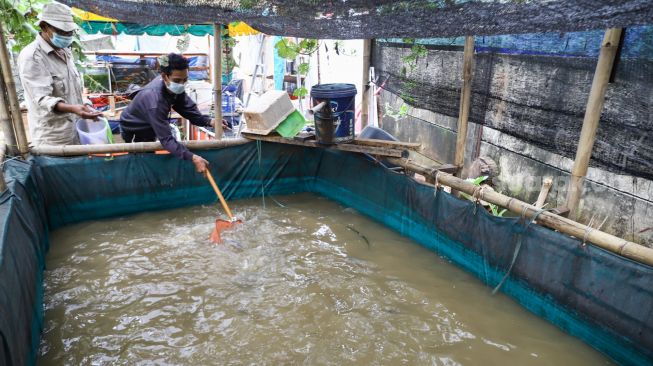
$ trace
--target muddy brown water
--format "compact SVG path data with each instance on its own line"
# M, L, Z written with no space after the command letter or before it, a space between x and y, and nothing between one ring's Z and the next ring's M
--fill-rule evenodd
M504 294L493 295L479 280L410 240L351 210L313 194L275 197L279 205L268 198L264 209L261 199L232 202L236 215L244 219L244 224L225 234L226 244L219 247L208 243L208 236L220 209L215 204L77 224L52 232L45 276L45 321L39 353L39 365L151 365L605 365L611 363L598 352L519 306Z

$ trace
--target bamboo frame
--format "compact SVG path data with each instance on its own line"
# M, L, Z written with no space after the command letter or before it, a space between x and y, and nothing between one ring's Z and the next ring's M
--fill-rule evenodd
M454 165L458 166L459 170L457 176L461 176L464 163L464 158L468 127L468 121L470 108L471 92L472 68L474 52L474 36L466 36L465 40L463 60L463 76L459 110L456 146L454 161Z
M22 116L16 92L16 87L9 59L9 54L6 45L8 45L4 36L4 31L0 23L0 59L1 69L4 81L8 105L9 115L13 123L13 133L15 137L15 144L19 152L24 158L28 151L28 145L27 138L23 123Z
M579 215L578 207L582 193L583 185L588 168L605 99L605 94L619 45L622 29L620 28L611 28L606 31L602 42L599 56L593 79L591 88L587 103L584 119L575 159L571 174L571 179L567 195L566 206L570 209L569 217L573 219L577 219Z
M371 55L372 39L364 39L363 44L363 55L362 88L361 116L361 129L365 127L369 124L369 113L368 109L369 105L368 85L369 83L369 72L371 61Z
M454 190L474 196L476 194L479 199L495 204L517 214L523 214L528 220L538 214L536 223L574 237L621 256L646 265L653 266L653 249L629 241L587 226L547 211L538 213L542 210L527 203L491 190L484 190L471 183L447 173L431 168L422 166L406 159L389 159L389 161L406 169L432 178L439 184L451 187Z
M98 154L121 153L126 152L137 153L152 152L164 149L160 142L139 142L135 143L106 144L92 145L41 145L30 148L32 155L72 156L80 156L92 154ZM194 140L181 142L181 144L192 150L215 149L241 145L251 142L247 139L239 138L240 139L217 140L206 140L198 141Z
M222 41L221 37L222 31L222 26L217 23L213 23L214 35L214 40L213 44L214 48L213 79L213 91L214 113L214 128L216 139L221 139L224 133L222 125Z

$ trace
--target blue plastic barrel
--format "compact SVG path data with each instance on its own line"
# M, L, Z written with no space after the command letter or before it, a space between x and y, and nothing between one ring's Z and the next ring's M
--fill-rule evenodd
M357 91L354 84L338 83L331 84L319 84L312 87L311 92L312 104L315 106L322 102L328 103L323 109L315 113L316 138L318 143L325 144L329 144L350 142L354 140L355 106L355 98Z

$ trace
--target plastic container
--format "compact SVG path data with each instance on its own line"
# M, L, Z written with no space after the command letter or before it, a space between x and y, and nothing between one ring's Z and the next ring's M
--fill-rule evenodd
M316 112L314 116L316 131L316 139L319 144L328 144L352 142L355 137L354 131L355 115L355 98L357 91L354 84L338 83L332 84L319 84L312 87L311 91L312 105L315 106L322 102L326 102L327 106Z
M366 139L372 139L392 141L398 141L398 139L384 130L377 127L371 126L366 126L359 134L359 138Z
M267 135L273 130L295 110L289 97L285 91L275 90L270 90L257 99L255 103L249 106L244 112L244 117L247 124L247 129L242 132L262 135Z
M76 122L76 128L81 144L85 145L100 144L108 144L109 142L108 133L110 133L108 122L106 119L100 117L97 121L84 119L78 119Z

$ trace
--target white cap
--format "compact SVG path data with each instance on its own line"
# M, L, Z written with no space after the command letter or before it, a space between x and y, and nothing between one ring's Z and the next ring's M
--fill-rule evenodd
M61 3L53 2L45 5L39 17L38 25L44 22L52 26L65 32L73 31L79 29L73 19L71 8Z

